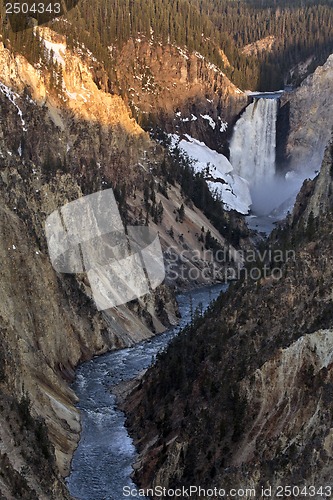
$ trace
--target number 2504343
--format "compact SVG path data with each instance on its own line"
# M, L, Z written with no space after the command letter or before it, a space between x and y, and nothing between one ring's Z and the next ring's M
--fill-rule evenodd
M31 3L33 4L14 2L16 3L9 3L9 2L5 4L6 14L27 14L32 13L30 14L37 13L42 14L46 13L51 14L61 14L61 7L60 3Z

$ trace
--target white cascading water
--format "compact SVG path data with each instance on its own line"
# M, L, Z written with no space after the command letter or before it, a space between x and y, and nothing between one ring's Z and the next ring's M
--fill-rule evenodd
M273 94L254 96L254 101L249 105L236 123L230 145L230 161L236 173L248 181L252 199L251 214L248 220L249 226L256 230L260 227L263 231L268 233L273 229L274 221L283 219L292 208L304 179L316 175L304 167L302 172L289 172L285 175L276 173L276 138L277 118L280 99L283 92L277 92Z
M230 162L237 173L249 182L251 190L254 194L260 187L264 188L272 182L274 178L276 169L276 126L278 107L278 99L274 98L265 98L255 98L254 102L249 105L236 124L230 146Z

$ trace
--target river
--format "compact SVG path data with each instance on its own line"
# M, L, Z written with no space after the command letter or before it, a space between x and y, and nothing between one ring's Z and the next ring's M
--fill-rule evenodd
M132 498L123 496L123 487L128 486L136 488L130 477L133 470L132 466L136 458L136 450L125 426L125 414L117 408L116 398L112 393L112 388L116 386L121 382L132 380L143 370L151 365L156 354L166 348L168 344L190 320L192 312L202 303L203 310L228 286L220 284L199 289L179 295L177 299L181 315L181 319L177 327L171 329L146 341L139 343L132 347L108 353L84 363L77 369L76 376L73 388L80 400L78 405L82 420L82 431L79 445L73 456L71 471L66 481L70 492L78 500L119 500L123 498Z

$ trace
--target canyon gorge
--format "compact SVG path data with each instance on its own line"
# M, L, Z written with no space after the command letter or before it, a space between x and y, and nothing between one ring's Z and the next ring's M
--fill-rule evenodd
M327 41L306 67L314 67L285 90L263 93L246 85L254 79L262 50L274 55L274 37L259 39L242 51L231 50L229 40L213 45L215 29L184 2L172 12L193 21L194 35L182 43L181 33L163 34L163 23L139 28L120 43L118 30L113 38L99 27L98 35L82 22L87 6L83 1L63 18L13 34L1 6L0 75L0 257L0 497L7 500L121 499L121 482L144 488L160 485L170 488L189 485L260 488L285 484L332 486L332 202L332 50ZM144 226L159 234L166 272L163 284L126 304L99 311L86 273L62 274L51 266L44 225L52 212L82 197L112 188L124 227ZM247 263L243 256L267 247L295 257L278 262L266 261ZM124 459L124 478L119 469L108 470L108 443L130 449L130 458ZM87 449L92 450L88 465L98 465L104 452L103 481L90 480L85 455ZM259 279L244 278L250 266L268 267L268 275ZM100 25L108 6L100 3L91 19ZM285 84L292 72L301 73L294 65L286 71ZM126 25L123 9L117 5L119 19ZM82 488L80 464L88 487ZM104 439L103 428L115 431ZM156 17L162 8L159 1L155 8ZM280 270L278 279L273 276L273 268ZM229 282L234 271L240 278Z

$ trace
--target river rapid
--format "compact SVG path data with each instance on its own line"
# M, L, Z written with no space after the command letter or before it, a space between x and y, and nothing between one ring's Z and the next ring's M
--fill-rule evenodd
M217 298L221 291L226 290L227 286L220 284L199 289L179 295L177 299L181 315L181 320L177 326L147 341L139 343L132 347L108 353L84 363L77 369L75 382L72 387L80 399L78 406L81 414L82 424L82 431L79 445L73 456L71 471L66 481L71 494L78 500L119 500L125 498L133 498L123 495L124 486L135 488L131 475L133 471L132 466L136 459L136 450L125 426L125 414L117 408L116 397L112 393L112 389L121 382L133 380L141 372L152 364L157 354L166 348L169 343L191 319L191 314L198 306L205 310L211 302Z

